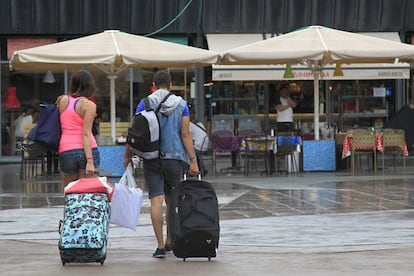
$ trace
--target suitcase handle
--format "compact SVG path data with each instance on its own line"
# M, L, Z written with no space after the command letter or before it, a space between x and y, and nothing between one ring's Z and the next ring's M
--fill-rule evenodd
M184 181L187 180L187 173L184 173L183 178ZM200 182L201 180L201 173L198 173L197 177Z

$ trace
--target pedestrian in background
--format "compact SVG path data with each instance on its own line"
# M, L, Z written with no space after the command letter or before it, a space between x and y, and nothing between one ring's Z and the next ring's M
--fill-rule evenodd
M24 138L24 133L25 127L31 124L33 124L34 120L33 116L34 108L32 107L27 107L21 115L13 122L14 124L14 133L16 141L17 142L22 142Z
M276 104L277 116L277 128L278 132L289 132L293 131L293 110L296 106L296 102L291 99L289 95L289 84L285 84L280 87L280 94L278 103Z
M190 132L193 140L194 148L196 153L198 165L199 169L201 169L202 176L205 176L208 172L206 168L204 166L201 155L207 152L209 148L209 139L207 131L203 123L195 119L194 108L193 106L191 109L191 116L190 123L189 128L190 126Z

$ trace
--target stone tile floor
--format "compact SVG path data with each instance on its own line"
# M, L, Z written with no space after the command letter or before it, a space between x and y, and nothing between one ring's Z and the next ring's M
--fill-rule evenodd
M414 175L408 174L379 174L375 175L369 174L353 176L345 172L331 172L329 173L300 173L294 176L260 176L260 174L252 174L247 177L240 173L209 175L204 179L210 182L216 190L219 199L221 219L257 218L262 217L359 212L414 209ZM58 174L51 177L20 181L18 176L19 164L0 164L0 209L31 208L58 206L63 205L63 195ZM139 185L145 190L142 177L138 175L137 180ZM149 203L146 198L143 211L147 210ZM116 182L119 178L109 178L109 182Z
M164 275L167 269L171 275L185 275L194 270L196 275L264 275L345 275L411 275L414 243L414 174L411 166L405 172L389 170L384 174L362 171L353 176L346 172L299 173L294 175L261 176L253 173L246 177L239 173L221 173L217 175L208 175L205 179L215 187L220 204L220 243L218 257L209 263L198 260L183 262L172 256L154 266L154 261L151 257L155 243L148 210L149 202L145 197L139 226L136 231L111 225L108 249L108 260L99 271L100 275L128 275L134 270L143 275ZM81 265L61 266L56 246L58 238L58 222L62 217L63 195L58 176L21 182L18 174L19 164L0 164L0 265L6 275L90 275L96 273L96 265ZM141 178L137 177L139 185L143 186Z

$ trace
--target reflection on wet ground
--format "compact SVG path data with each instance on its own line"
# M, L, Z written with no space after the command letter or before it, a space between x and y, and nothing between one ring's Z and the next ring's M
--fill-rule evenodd
M302 215L336 213L353 212L376 211L410 209L414 208L414 180L388 180L356 182L324 183L322 184L310 185L308 189L300 190L281 190L249 189L249 191L225 206L221 207L221 215L222 219L249 218L271 216Z
M209 180L216 190L219 199L221 219L254 218L260 217L302 215L337 213L372 211L414 209L414 179L386 179L363 181L331 182L316 184L309 184L306 188L298 189L290 189L285 187L280 189L259 189L231 183L221 183L219 177ZM0 174L1 183L0 188L0 210L19 208L32 208L56 206L62 206L64 201L63 192L58 175L45 179L38 179L27 181L20 181L18 175L18 165L1 165ZM139 182L139 187L144 188L143 182ZM118 179L108 179L113 182ZM145 205L143 211L148 211Z

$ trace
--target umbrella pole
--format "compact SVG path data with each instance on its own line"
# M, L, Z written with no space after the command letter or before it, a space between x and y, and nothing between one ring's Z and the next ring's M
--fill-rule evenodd
M68 86L68 71L66 68L64 71L64 94L67 95L69 91Z
M116 122L116 114L115 95L115 81L117 78L117 76L115 75L111 75L107 77L110 81L110 113L111 131L112 145L114 145L116 140L116 134L115 130Z
M133 93L134 93L133 89L134 89L133 85L134 81L133 70L131 67L129 71L130 81L130 122L132 123L134 114L133 111Z
M320 70L316 69L317 70L313 70L314 80L314 140L319 140L319 84Z

